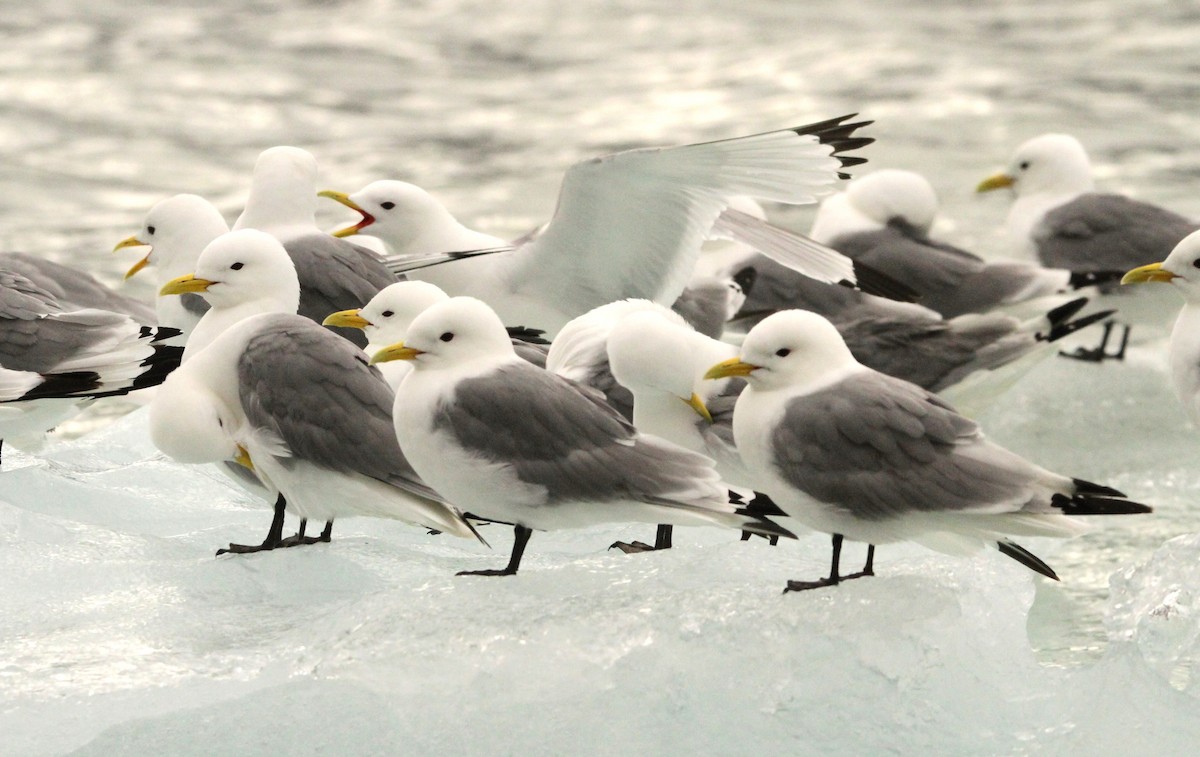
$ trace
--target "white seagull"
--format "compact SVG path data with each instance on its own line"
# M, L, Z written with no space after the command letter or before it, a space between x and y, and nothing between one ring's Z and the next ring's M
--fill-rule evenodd
M748 334L739 356L717 364L706 373L709 378L744 377L748 383L735 408L734 432L739 452L756 477L755 488L768 494L785 512L813 528L834 535L831 575L817 581L790 581L785 591L832 585L846 579L873 574L874 544L910 540L947 553L970 553L990 543L1036 572L1058 578L1043 562L1010 540L1010 535L1070 536L1080 532L1080 523L1067 516L1142 513L1151 510L1111 488L1052 473L985 439L979 425L958 413L942 399L917 386L868 369L856 361L832 324L817 314L786 310L763 321ZM838 565L843 538L870 543L866 565L860 573L841 576Z
M865 123L847 123L851 115L816 124L739 138L676 147L632 150L578 162L565 174L554 216L543 230L515 249L411 274L437 284L450 294L476 296L492 305L506 323L541 328L552 336L570 319L603 304L634 296L670 305L685 288L699 255L700 246L733 196L746 195L787 203L811 203L842 175L841 168L863 162L861 158L840 154L873 141L851 135ZM436 252L457 252L496 245L497 239L479 235L462 226L432 196L409 183L376 182L351 195L333 192L322 193L362 213L362 221L336 234L364 233L379 236L396 255Z
M284 504L304 520L359 515L396 518L465 537L476 536L460 514L417 479L396 443L391 421L392 392L378 372L368 367L366 356L352 344L294 311L300 287L288 254L274 237L255 229L226 233L206 247L198 261L196 274L182 276L165 285L163 293L204 293L211 306L188 342L188 360L164 386L152 405L152 438L171 457L188 463L241 448L268 490L284 495L276 503L276 519L281 519ZM198 418L192 414L178 427L176 402L194 414L207 407L199 422L207 423L210 434L202 445L191 431ZM275 525L259 547L233 547L228 551L254 551L281 546ZM234 444L213 442L213 423Z
M377 353L373 361L410 360L414 367L397 392L393 416L399 444L422 479L472 516L515 525L515 541L508 566L500 570L467 571L479 575L515 575L531 532L623 521L725 526L769 534L790 534L769 521L738 510L728 502L727 492L707 458L638 431L592 391L519 359L498 315L480 300L458 296L428 309L413 322L406 340Z

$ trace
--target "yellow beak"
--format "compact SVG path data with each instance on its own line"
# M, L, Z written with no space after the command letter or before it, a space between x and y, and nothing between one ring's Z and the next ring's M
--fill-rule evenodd
M1161 263L1155 263L1136 268L1127 272L1121 280L1121 284L1127 284L1153 282L1168 282L1178 277L1177 275L1163 269Z
M702 398L698 394L693 393L687 403L694 411L711 424L713 419Z
M173 279L165 284L159 291L159 296L174 295L179 295L187 293L194 293L205 292L215 282L204 279L196 278L192 273Z
M744 362L739 358L735 357L719 363L711 367L704 375L703 379L716 379L737 376L746 376L761 367L759 366Z
M318 196L331 199L361 214L363 218L357 224L332 232L333 236L341 238L354 235L360 232L362 228L374 223L375 219L372 215L356 203L345 193L329 190L319 191Z
M323 320L322 325L353 328L357 328L361 329L373 325L372 323L360 315L361 309L351 309L332 313Z
M124 279L127 280L132 277L148 265L152 251L149 252L129 269L125 274Z
M400 360L412 360L425 352L414 348L404 346L404 342L399 342L383 348L376 352L369 362L373 365L379 363Z
M235 462L252 471L256 470L247 450L242 445L238 444L237 447L238 452L234 459Z
M135 246L146 246L149 244L140 240L139 240L135 235L127 238L119 242L114 246L113 251L114 252L124 248Z
M976 192L979 193L1010 187L1014 185L1015 181L1014 177L1006 173L1001 172L993 175L985 179L977 185Z

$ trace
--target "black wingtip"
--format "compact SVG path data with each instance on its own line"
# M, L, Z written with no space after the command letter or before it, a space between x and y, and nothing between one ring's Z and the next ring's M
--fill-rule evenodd
M875 138L857 136L853 136L856 130L875 123L869 120L845 123L856 116L856 112L836 118L792 128L791 131L799 135L815 135L822 144L827 144L833 147L832 156L838 158L843 168L864 164L868 159L859 156L845 155L841 153L859 149L873 143ZM839 177L845 179L851 178L848 173L839 172Z
M86 396L88 392L97 389L101 384L100 375L93 371L75 371L52 374L42 374L43 381L23 395L17 400L24 400Z
M1072 317L1085 307L1089 301L1087 297L1078 297L1048 311L1045 317L1052 325L1056 325L1067 322Z
M1125 271L1105 270L1099 271L1078 271L1070 273L1069 282L1069 286L1074 289L1079 289L1084 287L1111 284L1119 282L1123 278Z
M748 517L752 519L741 526L741 530L768 537L783 537L791 539L798 539L795 534L759 513L753 512L748 506L734 511L739 515Z
M506 327L510 339L514 339L525 343L546 346L552 343L544 338L545 330L523 326Z
M1038 557L1016 543L1009 541L997 542L997 548L1002 554L1015 560L1033 571L1056 581L1060 580L1054 570Z
M860 290L865 293L901 302L916 302L919 298L919 293L910 287L868 265L855 260L853 266L856 282L838 282L843 285Z
M1053 325L1048 333L1036 335L1040 341L1053 342L1059 340L1090 325L1110 319L1118 311L1114 310L1105 310L1085 316L1073 321Z
M1119 497L1126 497L1124 493L1114 488L1077 478L1072 478L1072 482L1076 487L1076 494L1087 495L1093 495Z
M1077 493L1071 497L1061 494L1053 495L1051 504L1065 515L1080 516L1097 516L1143 514L1153 513L1151 506L1121 498Z

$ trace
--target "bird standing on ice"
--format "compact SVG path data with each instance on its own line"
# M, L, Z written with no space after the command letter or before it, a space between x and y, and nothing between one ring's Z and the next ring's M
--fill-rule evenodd
M373 361L412 360L413 368L397 392L393 415L396 435L406 456L423 480L470 515L514 525L515 541L508 565L502 569L464 572L476 575L515 575L531 532L626 521L691 525L720 525L772 535L791 535L770 521L734 508L709 459L637 430L590 390L518 358L499 316L479 299L457 297L432 307L413 320L406 340L376 353Z
M817 581L790 581L786 590L810 589L873 573L874 544L908 540L948 553L969 553L989 543L1038 573L1058 579L1045 563L1009 539L1009 535L1070 536L1081 532L1080 523L1067 516L1143 513L1151 508L1131 501L1115 489L1052 473L985 439L978 425L926 390L867 368L856 362L835 328L823 317L804 311L785 311L767 318L749 332L739 356L717 364L705 375L712 379L743 375L748 383L734 411L734 432L738 450L757 479L755 488L768 494L785 512L811 527L834 535L830 576ZM871 544L863 571L841 576L839 560L843 537Z

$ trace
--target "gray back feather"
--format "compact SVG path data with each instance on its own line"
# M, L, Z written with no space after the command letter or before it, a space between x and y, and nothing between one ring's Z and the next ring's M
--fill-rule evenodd
M156 324L155 311L151 305L118 293L84 271L25 253L17 252L0 252L0 267L20 273L56 299L64 310L95 308L124 314L145 325Z
M1180 240L1198 228L1197 224L1168 210L1119 195L1088 193L1049 212L1034 231L1034 239L1039 257L1044 264L1076 271L1123 270L1164 260Z
M1036 469L1010 454L1001 454L996 464L981 462L979 457L960 454L965 446L983 445L1000 450L984 440L975 422L959 415L939 397L907 383L873 372L862 372L823 390L791 400L771 438L775 468L792 486L865 520L881 520L911 512L959 511L1020 498Z
M604 501L627 500L659 502L703 471L705 459L650 437L639 436L633 426L604 401L600 393L524 362L512 362L486 375L460 381L453 394L435 410L434 426L449 433L468 451L489 461L510 465L521 481L546 488L550 501Z
M55 317L61 313L57 298L32 280L13 270L0 270L0 364L9 369L46 373L55 370L60 363L110 336L113 325L130 323L123 314L112 313L110 318L99 316L86 323L72 320L59 320Z
M420 482L398 445L392 422L393 392L361 350L307 318L290 314L276 314L251 338L237 365L240 397L245 414L253 427L269 429L285 443L294 457L340 473L358 473L428 496L433 493Z
M298 314L320 323L333 312L362 307L382 289L398 280L387 268L382 258L371 251L327 234L316 233L295 238L284 245L295 266L301 289ZM330 328L361 348L367 345L366 336L360 329Z

